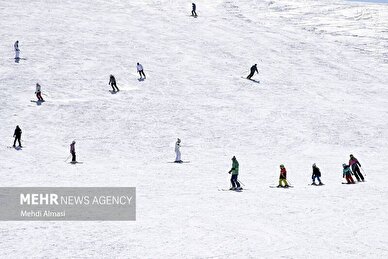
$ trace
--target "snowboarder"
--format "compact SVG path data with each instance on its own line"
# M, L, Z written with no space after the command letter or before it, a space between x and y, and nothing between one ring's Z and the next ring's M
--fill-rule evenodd
M344 163L343 166L343 179L344 177L347 181L347 184L355 184L355 183L352 177L352 172L349 165L348 165Z
M233 156L232 161L232 167L228 173L231 174L231 180L232 188L231 186L230 190L241 190L240 184L237 178L238 178L239 170L239 164L235 156Z
M196 8L196 4L194 3L192 3L192 16L197 17Z
M73 142L70 144L70 152L72 156L72 160L71 163L76 163L76 157L75 146L76 142L75 141L71 141Z
M141 80L143 75L145 80L146 78L146 77L144 73L143 66L139 63L137 63L137 70L140 76L140 78Z
M118 91L119 91L118 86L117 88L115 77L112 75L110 75L109 85L111 85L113 90L113 92Z
M279 185L276 187L282 187L286 188L290 186L289 185L287 181L287 173L286 169L282 163L280 166L280 168ZM283 185L284 182L284 187Z
M323 185L323 184L320 179L321 175L320 169L317 167L315 163L312 166L313 171L312 176L312 185L318 185L315 183L315 179L317 179L319 183L319 185Z
M175 144L175 150L176 156L175 163L183 163L182 159L181 161L181 157L180 146L181 140L178 138Z
M21 146L22 148L21 141L21 137L22 131L19 126L18 124L15 129L13 137L15 138L14 140L13 147L15 147L16 143L17 140L20 148Z
M360 169L361 165L357 159L351 154L350 156L349 165L350 166L351 166L352 171L356 178L358 182L363 181L364 181L364 177L361 172Z
M19 59L20 50L18 45L19 43L18 39L14 44L15 54L15 59Z
M251 79L255 72L257 72L258 74L257 64L254 64L250 69L251 72L250 73L247 77L247 79L251 80Z
M41 95L41 87L38 82L37 84L36 82L36 90L35 92L37 99L38 97L38 101L44 101L44 100Z

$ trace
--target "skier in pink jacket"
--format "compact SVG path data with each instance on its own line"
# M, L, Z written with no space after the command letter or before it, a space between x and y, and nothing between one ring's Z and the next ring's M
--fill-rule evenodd
M350 156L349 165L351 167L352 171L356 178L358 182L363 181L364 181L364 177L361 172L360 169L361 165L359 161L351 154Z

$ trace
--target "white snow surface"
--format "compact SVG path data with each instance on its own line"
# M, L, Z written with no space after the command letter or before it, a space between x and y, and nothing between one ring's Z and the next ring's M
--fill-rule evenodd
M0 222L0 258L314 258L388 258L388 207L387 168L388 140L388 5L380 4L327 0L228 0L196 1L198 18L190 18L191 2L180 0L152 1L21 0L0 2L0 85L1 89L0 110L0 183L4 187L39 186L133 186L137 187L137 220L132 222ZM366 174L367 182L354 185L342 185L342 163L347 163L351 152L359 159ZM240 163L240 179L247 189L240 193L217 191L229 187L229 171L233 154ZM285 164L293 189L268 188L277 184L280 163ZM309 186L312 162L321 168L324 187ZM21 125L24 148L18 151L10 148L15 125ZM76 139L77 157L83 164L71 165L65 162L72 139ZM176 137L182 138L182 159L192 163L173 164ZM41 85L46 102L39 105L33 102L36 82ZM261 84L242 79L256 62L260 73L254 76ZM111 95L108 83L110 74L114 74L121 92ZM147 79L139 83L136 62L143 64ZM18 39L22 60L15 64L13 44Z

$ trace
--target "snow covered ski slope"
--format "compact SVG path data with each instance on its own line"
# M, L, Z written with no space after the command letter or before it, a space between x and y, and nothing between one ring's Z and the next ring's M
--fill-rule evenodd
M190 18L191 2L178 0L108 1L107 0L0 1L0 123L0 178L2 187L41 186L137 186L137 220L133 222L0 222L0 258L7 258L340 258L388 258L388 198L386 161L388 152L388 5L332 0L230 0L196 1L198 18ZM342 185L342 163L348 163L349 154L353 154L361 161L367 182L354 185ZM240 164L239 179L245 184L243 192L222 192L218 189L229 189L231 159L235 154ZM278 183L279 164L285 164L292 189L267 188ZM311 166L315 162L321 170L324 186L311 186ZM9 148L16 125L21 126L23 148L18 150ZM67 164L69 145L74 138L77 142L77 157L82 164ZM174 142L178 137L182 139L182 160L191 163L174 164ZM33 103L36 82L41 85L45 103ZM244 79L255 62L260 73L252 77L261 84ZM119 93L110 94L109 74L116 76ZM147 79L138 82L136 62L143 64ZM18 39L21 60L15 64L13 46Z

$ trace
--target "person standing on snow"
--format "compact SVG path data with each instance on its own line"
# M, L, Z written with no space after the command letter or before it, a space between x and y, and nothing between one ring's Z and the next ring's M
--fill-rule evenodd
M15 129L13 137L15 138L14 140L13 147L15 147L16 143L17 140L20 148L21 146L22 148L21 141L21 137L22 131L18 125L17 125Z
M318 180L319 184L319 185L323 185L323 184L320 179L321 175L320 169L317 167L315 163L312 166L313 171L312 176L312 185L316 185L315 180L316 179Z
M15 55L15 59L19 59L20 50L19 49L19 44L18 46L19 42L18 40L14 43Z
M145 80L146 78L146 77L144 73L143 66L139 63L137 63L137 70L140 76L140 78L141 80L143 75Z
M247 77L247 79L249 79L250 80L256 71L258 74L257 64L254 64L250 69L251 72L250 73Z
M38 97L38 101L44 101L44 100L41 95L41 87L38 82L37 84L36 82L36 90L35 92L37 99Z
M347 184L355 184L355 183L352 177L352 172L349 165L348 165L344 163L343 166L343 179L344 177L347 181Z
M360 169L361 165L357 159L351 154L350 156L349 165L350 166L351 166L352 171L356 178L358 182L363 181L364 181L364 177L361 172Z
M231 186L230 190L241 190L240 183L239 184L237 177L238 179L239 169L239 164L235 156L233 156L232 161L232 167L228 173L231 174L231 180L232 188Z
M112 75L110 75L109 85L111 85L113 90L113 92L118 91L119 91L118 86L117 88L115 77Z
M76 142L75 141L72 141L71 145L70 143L70 152L72 156L72 161L70 162L75 163L76 163L76 157L75 146Z
M176 156L175 163L182 163L183 161L181 159L181 154L180 149L181 145L180 147L181 140L178 138L175 144L175 150Z
M287 181L287 173L286 169L282 163L280 166L280 168L279 185L276 187L282 187L286 188L290 186L289 185ZM284 182L284 186L282 185Z
M197 16L196 9L196 4L194 3L192 3L192 16L196 16L195 17Z

